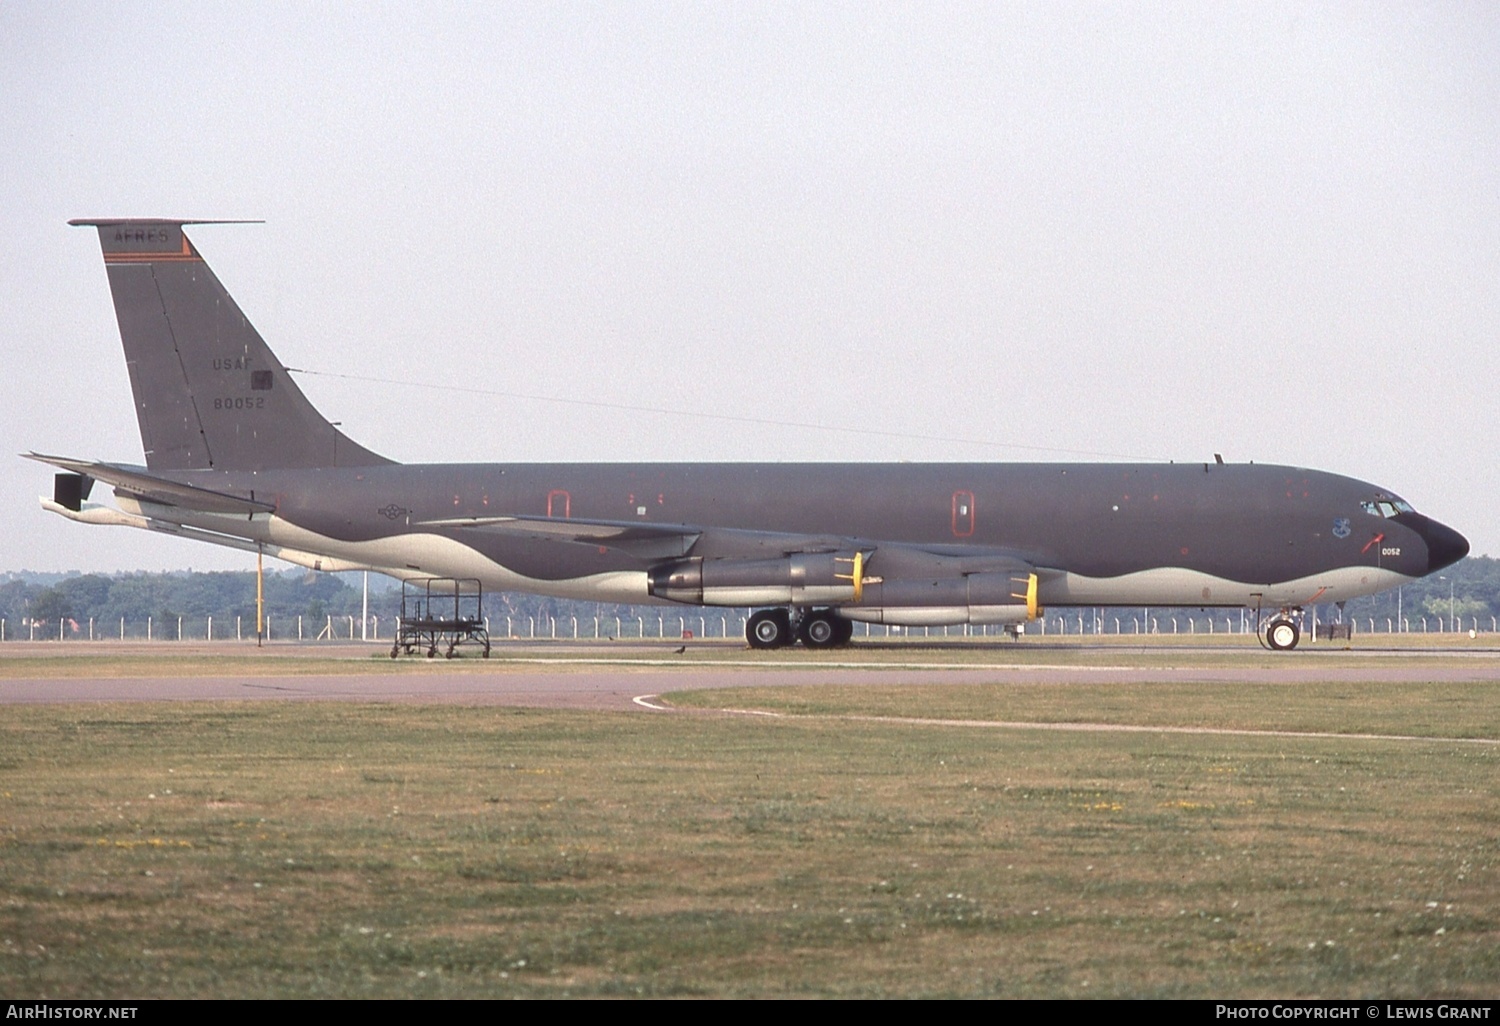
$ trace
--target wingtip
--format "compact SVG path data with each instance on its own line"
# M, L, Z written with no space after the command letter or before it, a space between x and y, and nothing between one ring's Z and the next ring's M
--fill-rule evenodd
M39 453L33 450L17 454L23 458L55 466L64 467L75 465L87 465L90 461L56 455Z

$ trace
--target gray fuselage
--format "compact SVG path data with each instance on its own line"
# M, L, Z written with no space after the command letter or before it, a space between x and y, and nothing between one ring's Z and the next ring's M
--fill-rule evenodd
M1317 471L1270 465L1166 464L954 464L606 464L402 465L246 472L175 472L173 478L275 504L267 539L317 537L329 554L361 562L371 547L426 538L449 539L481 558L473 562L423 556L402 561L397 568L445 576L479 576L490 586L586 595L574 585L605 575L642 574L674 552L465 525L460 521L514 516L680 528L692 541L681 554L710 560L763 558L807 549L809 536L868 550L871 574L924 576L956 561L1011 557L1038 567L1044 604L1240 605L1258 593L1277 604L1342 600L1431 572L1467 549L1458 534L1414 512L1385 516L1366 511L1392 494L1356 479ZM483 572L491 562L504 573Z

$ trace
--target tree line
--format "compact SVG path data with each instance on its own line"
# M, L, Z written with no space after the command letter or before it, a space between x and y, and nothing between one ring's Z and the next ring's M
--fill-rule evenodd
M163 625L179 619L242 618L253 624L256 610L254 573L173 571L102 574L47 574L22 571L0 574L0 615L15 631L31 620L50 625L62 622L112 624L122 619L134 625L150 618ZM1387 620L1460 617L1466 625L1477 619L1481 628L1488 629L1491 617L1500 614L1500 559L1473 555L1442 572L1382 594L1350 600L1343 614L1361 621L1373 618L1383 631ZM313 623L361 616L363 585L361 574L327 574L295 569L264 574L265 611L273 620L285 623L300 616ZM547 619L633 617L645 611L635 607L560 599L506 592L484 595L484 611L492 620L505 617ZM393 618L400 612L401 585L378 574L370 575L369 610L372 617ZM675 606L673 614L722 616L723 610L702 611ZM1334 606L1319 606L1320 620L1338 619Z
M159 635L168 637L179 618L191 624L194 633L201 634L206 618L214 617L221 635L239 619L253 632L256 613L256 588L254 571L83 573L37 573L23 571L0 574L0 619L9 624L9 637L18 637L20 630L32 621L44 626L52 637L60 622L72 633L83 633L91 621L106 635L123 619L133 635L142 632L148 619L159 625ZM337 621L360 618L364 601L362 573L331 574L292 569L263 574L264 613L273 623L290 624L301 618L313 629L331 616ZM483 595L483 612L494 622L509 616L519 622L610 617L634 618L639 613L631 606L567 600L509 592ZM402 590L400 583L375 573L369 575L368 615L391 621L401 612ZM675 612L701 616L701 611L685 607ZM474 609L465 598L462 612L468 616Z

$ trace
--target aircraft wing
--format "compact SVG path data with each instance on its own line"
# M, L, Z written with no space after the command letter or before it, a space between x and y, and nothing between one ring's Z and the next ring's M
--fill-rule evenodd
M95 462L34 453L21 454L26 458L49 464L64 470L101 481L133 497L160 504L176 506L200 512L250 514L275 511L276 505L247 496L218 491L167 479L153 474L145 467Z
M973 574L1028 573L1041 569L1029 554L1006 549L965 546L923 545L829 535L800 534L682 524L667 524L518 515L448 518L421 522L423 526L471 530L518 538L602 545L626 551L645 561L674 560L693 555L728 566L738 560L777 560L796 554L833 554L860 551L866 553L867 567L889 578L960 579Z
M675 558L686 554L703 534L700 529L687 525L571 519L511 515L507 516L469 517L424 521L421 526L456 528L521 538L606 545L629 552L642 559Z

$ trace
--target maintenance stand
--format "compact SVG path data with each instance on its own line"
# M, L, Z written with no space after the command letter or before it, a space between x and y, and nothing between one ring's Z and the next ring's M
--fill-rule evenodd
M482 645L484 658L489 658L491 646L482 611L482 591L479 579L433 578L403 582L401 612L390 656L394 659L403 649L408 656L420 648L425 648L427 658L435 658L440 647L446 646L444 658L453 658L459 645L466 644Z

